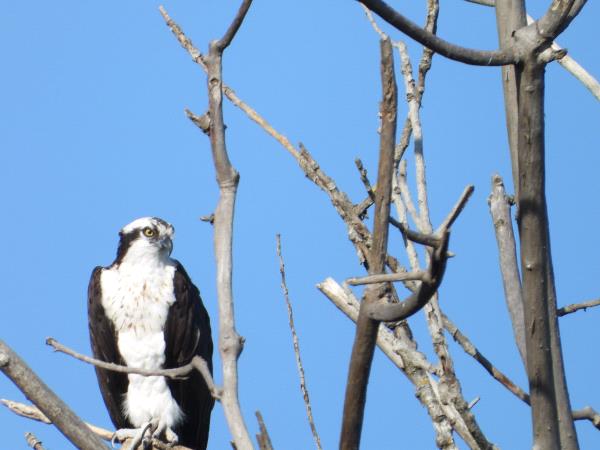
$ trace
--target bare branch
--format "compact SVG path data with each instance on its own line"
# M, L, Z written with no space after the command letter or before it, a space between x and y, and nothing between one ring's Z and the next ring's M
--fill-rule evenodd
M293 146L287 137L278 132L261 116L257 112L238 97L231 87L223 83L223 93L233 104L239 108L252 120L278 141L285 149L297 159L299 156L300 151ZM188 53L194 62L200 66L207 73L206 57L194 46L192 42L184 33L177 23L173 21L164 8L160 7L160 11L167 25L170 29L181 45Z
M187 376L193 369L192 362L179 368L169 369L149 370L124 366L95 359L79 353L61 344L52 337L48 337L46 340L46 344L52 347L55 351L66 354L83 362L105 369L121 373L136 374L144 376L162 376L173 379L186 378Z
M0 399L0 403L2 403L12 412L20 416L33 420L47 424L53 424L35 405L28 405L10 400ZM107 441L112 441L115 432L87 423L86 422L87 427L100 438ZM153 439L152 443L153 449L160 450L192 450L187 447L179 445L174 445L165 443L157 439ZM124 444L129 444L129 439L124 442Z
M431 365L424 355L411 346L407 345L401 337L393 333L384 325L380 323L377 340L377 345L388 357L407 377L415 387L417 399L423 404L432 420L432 424L436 433L436 443L438 448L448 450L457 450L452 433L453 427L471 448L479 448L471 435L466 426L461 426L464 422L456 410L452 405L444 404L441 400L437 383L429 374L433 373L439 376L441 373ZM327 297L337 307L353 321L357 322L360 304L351 291L342 287L332 279L328 278L317 286Z
M96 450L103 448L103 444L95 434L91 432L81 420L26 364L22 359L7 346L4 342L0 339L0 370L37 406L74 445L83 450Z
M277 254L279 258L280 264L281 285L288 312L289 326L292 334L293 344L300 381L301 392L302 392L310 428L318 450L322 450L321 441L314 422L309 396L308 389L306 385L304 370L300 354L299 342L295 327L291 302L289 298L289 292L287 287L284 262L281 250L281 239L278 233L276 237L277 245Z
M600 83L576 61L568 54L558 60L558 63L576 78L600 101ZM495 0L465 0L473 3L493 7L495 6ZM559 51L563 49L557 42L553 42L551 48L555 51ZM531 16L527 15L526 18L526 23L531 24L536 21ZM516 28L513 28L508 35Z
M571 304L561 308L557 309L557 316L561 317L575 312L583 309L585 311L589 308L594 307L600 305L600 299L597 299L589 301L575 304Z
M206 362L203 358L198 355L194 356L191 362L183 366L176 368L152 370L124 366L95 359L79 353L61 344L53 338L50 337L46 339L46 344L52 347L55 351L63 353L83 362L93 365L93 366L121 373L136 374L144 376L163 376L172 379L185 379L192 370L196 369L203 377L212 395L216 400L220 401L221 397L221 389L216 386Z
M429 280L429 273L422 271L418 271L414 272L409 272L385 274L378 274L361 277L347 278L346 283L353 286L373 284L399 281L416 280L422 281Z
M506 302L510 316L515 340L525 368L527 363L525 343L525 326L521 285L517 259L515 238L512 226L512 220L510 210L510 200L505 192L502 178L497 174L492 177L492 192L488 198L488 202L493 222L498 248L500 265Z
M361 181L367 193L372 201L374 202L375 194L372 186L369 180L367 172L360 158L355 158L355 164L359 172Z
M4 399L0 399L0 403L4 404L9 410L18 415L26 418L47 424L52 424L52 422L35 406ZM84 423L88 428L100 438L109 441L113 438L113 432L88 423Z
M241 5L236 16L232 22L224 35L216 44L217 49L221 53L229 46L235 36L241 25L252 3L252 0L243 0Z
M592 94L596 99L600 100L600 83L575 60L568 54L557 60L559 64L569 72L585 86ZM556 43L553 43L551 48L558 51L563 49Z
M536 25L537 31L541 36L552 41L560 32L562 32L574 16L571 13L572 8L576 2L573 0L553 0L545 14L538 20ZM584 5L582 3L579 8Z
M430 252L430 264L427 273L427 277L421 283L417 291L408 298L398 303L379 303L368 306L367 313L370 317L376 320L386 321L396 321L403 320L411 316L425 306L437 290L442 281L446 266L449 237L449 233L447 231L442 237L442 243L440 247Z
M596 410L589 406L587 406L579 410L575 410L572 414L574 420L587 420L591 421L594 426L600 430L600 414Z
M435 375L439 375L439 371L428 361L425 356L414 348L395 336L393 332L383 324L380 324L377 337L377 345L398 368L405 369L407 364L411 366ZM358 318L360 303L349 289L343 287L330 277L317 285L316 287L342 312L355 323Z
M545 187L544 98L544 74L545 66L532 57L523 67L519 81L519 132L518 153L519 187L517 201L519 216L520 253L525 325L526 330L527 364L532 409L534 446L550 450L567 447L561 444L559 426L557 393L555 382L561 375L552 364L560 351L560 342L554 341L558 348L551 345L552 329L549 310L554 299L550 299L549 287L553 285L549 247L549 231Z
M429 234L423 233L416 231L410 229L402 223L390 216L390 224L398 228L405 238L413 242L414 242L431 247L437 247L441 244L441 240L437 235L433 234Z
M30 432L26 432L28 433L25 433L25 438L27 443L29 447L33 448L35 450L44 450L44 447L42 446L42 442L37 439L34 434Z
M369 255L369 274L378 274L384 271L386 261L392 180L393 175L397 114L397 90L394 71L392 46L389 40L381 40L381 70L382 90L380 148L377 185L375 196L375 210L373 240ZM381 300L388 290L387 285L374 285L368 287L359 314L347 381L340 441L340 450L352 450L359 448L366 397L366 392L379 324L367 314L367 308Z
M238 394L238 372L237 361L243 349L243 338L236 332L232 283L232 251L234 211L239 175L230 162L226 146L222 102L223 95L222 72L222 57L224 49L229 45L244 18L251 1L244 0L240 10L221 41L212 41L209 46L209 55L205 62L207 69L207 84L209 104L210 128L209 136L219 191L219 198L214 215L214 240L219 317L219 348L221 356L223 373L223 389L221 401L236 450L248 450L254 448L242 414Z
M484 51L469 49L452 44L423 29L400 14L388 5L383 0L358 0L363 4L378 15L387 22L423 45L444 56L451 59L474 65L495 66L515 63L517 60L512 49L508 48L501 51Z
M466 205L466 204L474 191L474 185L468 185L464 190L459 199L451 211L438 228L437 234L438 233L446 229L450 229L455 221L458 217Z
M260 433L256 435L260 450L274 450L265 424L262 415L258 410L255 414L259 425Z
M456 342L462 347L464 351L475 359L493 378L499 382L512 393L527 404L530 402L529 395L514 383L504 374L493 365L471 342L449 319L446 315L443 315L444 326Z

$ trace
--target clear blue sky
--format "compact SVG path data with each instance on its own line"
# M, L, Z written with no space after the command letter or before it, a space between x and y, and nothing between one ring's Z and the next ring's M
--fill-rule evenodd
M197 219L213 211L217 194L207 138L184 117L185 106L200 114L206 109L205 76L176 42L159 15L157 1L3 2L0 40L3 68L0 72L0 183L4 256L0 261L3 288L0 306L0 334L84 420L110 427L91 367L50 351L43 343L47 335L89 354L85 293L92 268L113 261L119 228L139 216L157 215L173 223L177 231L174 253L200 288L217 330L211 227ZM301 398L275 252L275 234L281 232L289 285L316 423L326 449L337 447L343 393L354 328L314 287L329 275L339 280L363 273L341 222L324 194L306 180L291 156L229 104L225 109L230 155L241 176L235 223L235 293L238 331L247 339L240 361L241 403L252 435L257 429L253 411L262 411L276 449L303 450L313 446ZM331 176L357 203L365 196L352 161L360 155L374 178L377 146L377 110L379 99L378 39L354 1L256 1L235 42L225 55L224 78L238 93L294 142L302 141ZM432 221L439 224L466 184L475 184L476 193L455 226L450 249L455 253L440 292L442 308L489 358L524 388L527 383L513 342L498 271L496 246L486 201L494 171L510 180L499 69L464 66L435 56L422 111ZM594 231L600 221L598 176L600 104L571 76L555 63L548 68L547 99L548 199L560 305L597 298L600 268ZM373 366L363 437L363 449L434 449L433 431L425 411L414 398L413 386L380 352ZM504 449L530 449L529 411L451 343L465 398L482 397L474 411L488 437ZM561 318L568 377L574 407L600 406L595 377L600 370L598 350L600 310ZM467 46L496 49L495 18L491 9L457 0L442 2L439 35ZM165 7L200 48L222 34L237 8L238 1L165 2ZM597 42L600 5L591 1L559 42L591 73L600 76ZM26 449L23 433L31 430L52 450L71 447L58 432L0 409L1 448ZM229 435L219 405L214 407L210 449L228 449ZM600 433L588 423L577 423L582 449L600 448ZM432 354L421 313L410 320L424 352ZM24 399L5 377L0 377L0 398ZM425 7L392 2L421 23ZM398 239L392 252L404 257ZM416 58L421 51L411 43L411 54Z

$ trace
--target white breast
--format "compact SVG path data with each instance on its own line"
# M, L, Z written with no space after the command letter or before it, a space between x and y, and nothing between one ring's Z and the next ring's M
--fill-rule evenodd
M118 342L118 348L126 364L132 367L148 369L159 369L163 367L164 361L165 343L163 331L169 308L175 301L173 283L175 265L170 259L152 264L122 264L118 267L103 270L101 279L102 291L102 303L107 315L114 324ZM123 411L134 426L138 427L153 419L158 419L171 428L181 420L182 414L163 377L147 377L129 374L129 385L123 406Z

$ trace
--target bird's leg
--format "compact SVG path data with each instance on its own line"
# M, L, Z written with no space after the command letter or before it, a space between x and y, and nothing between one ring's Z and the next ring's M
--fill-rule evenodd
M115 431L111 440L111 444L114 449L115 442L123 442L128 439L131 439L131 442L127 450L136 450L139 445L143 442L144 444L142 448L146 448L148 438L147 440L145 437L146 433L150 430L156 429L157 425L155 421L150 421L145 424L139 428L135 428L131 429L126 428L120 429Z
M165 442L169 444L170 446L174 445L178 443L178 436L173 431L164 421L159 421L157 426L154 431L152 435L153 438L160 439L160 435L164 433L164 438Z

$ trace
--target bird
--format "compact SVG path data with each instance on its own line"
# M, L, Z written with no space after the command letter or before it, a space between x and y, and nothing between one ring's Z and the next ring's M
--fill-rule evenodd
M120 365L151 370L181 367L189 363L196 354L205 360L211 372L213 347L209 316L196 287L180 262L170 257L173 247L174 227L164 220L156 217L142 217L131 222L120 230L116 260L108 267L98 266L93 270L88 289L88 317L91 347L95 359ZM211 413L214 403L209 387L198 371L194 370L184 379L172 379L161 376L148 376L112 371L95 366L101 394L111 419L117 429L115 436L120 440L130 438L147 443L151 438L159 438L171 444L177 443L196 450L205 450L207 446Z

